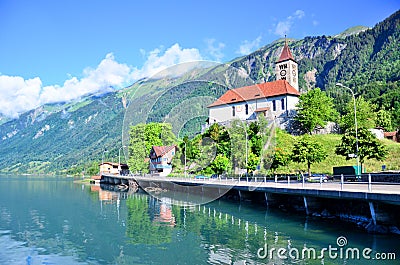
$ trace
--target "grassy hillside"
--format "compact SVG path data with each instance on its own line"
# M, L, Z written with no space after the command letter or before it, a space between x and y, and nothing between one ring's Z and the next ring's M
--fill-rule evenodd
M311 166L311 171L314 173L323 173L332 174L333 170L332 167L337 166L356 165L356 159L346 160L344 156L339 156L335 154L335 147L341 142L341 135L330 134L328 135L314 135L311 137L321 144L322 144L328 155L328 157L322 162ZM378 161L374 159L366 161L364 165L366 172L380 172L382 165L386 165L387 170L400 170L400 143L396 143L392 141L384 139L382 141L389 151L389 153L385 161ZM293 136L283 131L279 130L277 132L277 147L287 150L292 150L293 145L299 136ZM276 173L296 173L300 170L304 172L307 171L307 167L305 163L297 163L291 162L287 167L278 169Z

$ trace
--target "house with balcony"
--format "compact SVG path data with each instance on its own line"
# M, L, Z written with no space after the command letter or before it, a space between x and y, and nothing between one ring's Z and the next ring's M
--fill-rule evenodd
M176 153L176 149L177 149L176 145L172 145L174 146L154 146L151 148L149 158L150 158L150 162L149 166L150 174L155 175L161 176L165 176L169 175L172 171L172 160L173 158Z

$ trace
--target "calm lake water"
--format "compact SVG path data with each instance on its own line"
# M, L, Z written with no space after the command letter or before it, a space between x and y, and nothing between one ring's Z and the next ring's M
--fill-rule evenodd
M98 187L73 183L72 179L48 177L0 176L0 264L177 264L400 264L400 237L393 235L370 235L352 225L330 220L308 218L272 209L267 210L265 206L221 200L198 206L183 206L171 205L170 199L164 198L160 201L142 192L132 193L103 190ZM395 253L397 259L384 262L375 260L366 260L361 253L366 249L371 249L367 256L374 258L375 254L392 255L387 253ZM360 259L352 258L349 248L359 250ZM319 258L322 249L331 246L331 253L324 251L324 258ZM308 248L311 256L302 258L302 249ZM268 254L274 247L273 256L265 255L266 245ZM311 249L315 249L317 257L313 258ZM347 239L347 244L339 247L337 243L342 244ZM344 259L347 251L349 259Z

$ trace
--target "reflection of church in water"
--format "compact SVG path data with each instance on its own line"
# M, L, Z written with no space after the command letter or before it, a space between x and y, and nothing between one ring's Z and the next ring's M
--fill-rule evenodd
M150 218L154 224L168 226L175 226L176 222L175 217L172 211L172 205L166 201L165 200L161 200L161 201L151 196L149 199L149 212Z

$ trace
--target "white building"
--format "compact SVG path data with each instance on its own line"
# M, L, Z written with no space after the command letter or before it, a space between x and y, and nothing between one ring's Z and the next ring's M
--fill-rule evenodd
M282 124L292 117L295 113L295 107L298 102L298 98L300 94L298 90L298 72L297 63L294 59L286 42L281 54L276 64L275 68L277 80L272 82L268 82L229 90L213 103L208 106L209 110L208 124L219 123L223 123L228 122L234 119L247 120L255 120L258 115L262 114L271 119L277 119Z

